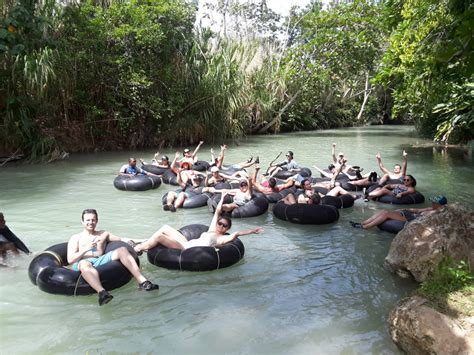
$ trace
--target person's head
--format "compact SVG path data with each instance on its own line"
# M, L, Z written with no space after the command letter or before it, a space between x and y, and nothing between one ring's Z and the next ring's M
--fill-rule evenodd
M411 187L415 187L417 183L415 178L411 175L406 175L403 177L403 181L404 185Z
M339 152L338 156L338 160L341 161L343 161L345 156L343 152Z
M395 164L394 167L393 171L395 174L399 174L401 171L401 165L399 164Z
M192 184L196 186L199 186L201 184L202 180L201 176L199 175L194 175L192 179Z
M239 186L240 190L244 192L248 190L248 184L247 180L242 180L239 182Z
M219 174L219 168L217 166L213 166L210 170L213 175L214 176L218 176Z
M192 154L189 148L185 148L183 151L183 155L186 157L188 157L192 155Z
M302 188L306 190L307 189L312 189L311 185L311 181L308 179L304 179L301 183Z
M181 168L185 170L187 170L191 169L191 166L189 162L182 162L180 165Z
M5 221L3 213L0 212L0 228L4 228L6 223L6 221Z
M438 196L431 197L430 200L432 203L433 207L440 207L446 205L447 203L448 202L446 197L442 195L438 195Z
M169 164L169 160L168 156L164 155L161 157L161 163L164 164Z
M334 173L335 171L335 166L334 164L330 164L328 167L329 172Z
M231 228L232 224L231 218L225 215L221 215L223 216L220 216L218 220L217 219L216 231L221 234L225 234Z
M96 210L94 209L86 209L82 211L81 220L84 227L86 229L90 231L94 231L97 223L98 221L98 214Z
M137 158L130 157L128 160L129 165L133 167L135 167L137 162L136 159Z
M276 186L277 182L275 178L273 177L271 177L268 181L268 185L270 188L274 188Z
M320 204L321 200L321 199L318 193L313 193L310 197L310 199L311 203L316 205Z
M292 151L288 151L286 154L286 156L288 160L292 160L293 159L293 155L294 155Z

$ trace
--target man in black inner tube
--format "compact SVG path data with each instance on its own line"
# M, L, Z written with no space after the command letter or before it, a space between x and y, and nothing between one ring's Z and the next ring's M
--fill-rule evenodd
M83 278L99 295L99 305L103 305L111 301L113 296L105 290L101 283L98 271L97 272L96 267L103 265L114 260L119 260L135 278L138 281L140 289L148 291L154 290L160 287L145 278L135 260L127 248L123 247L111 251L104 254L106 246L109 241L121 241L130 242L130 239L118 237L106 231L96 231L96 227L98 220L98 215L96 209L87 209L82 212L81 222L84 227L82 232L74 235L69 239L67 254L68 263L72 265L72 269L76 271L80 271Z

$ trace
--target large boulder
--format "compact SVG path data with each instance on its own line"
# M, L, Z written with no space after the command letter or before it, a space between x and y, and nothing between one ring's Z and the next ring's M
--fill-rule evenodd
M414 296L400 300L390 314L389 319L390 333L394 342L403 350L409 354L474 354L474 334L460 325L459 322L435 310L428 306L428 301L418 296Z
M418 218L410 223L395 236L384 263L385 267L403 277L413 276L416 281L422 282L436 270L441 260L445 257L451 257L454 261L467 260L472 268L474 264L474 212L459 204L451 204L445 206L436 213Z

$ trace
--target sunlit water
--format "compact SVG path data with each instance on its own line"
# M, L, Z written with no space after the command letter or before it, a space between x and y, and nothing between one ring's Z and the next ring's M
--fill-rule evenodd
M134 282L112 292L115 297L110 304L99 308L96 295L73 297L46 294L30 283L27 274L28 265L33 256L22 256L12 261L14 268L0 268L0 352L4 354L21 353L172 353L195 354L237 353L242 354L399 353L388 334L387 317L395 302L412 291L415 286L411 281L399 279L382 268L393 235L377 230L364 231L351 228L347 221L364 219L378 210L391 206L358 200L354 207L341 211L340 221L324 226L301 226L274 219L271 212L259 217L234 221L234 229L264 226L264 234L241 237L247 250L244 259L236 265L219 271L200 273L170 271L150 265L144 256L140 259L144 273L161 286L159 292L140 292ZM69 159L47 165L10 165L0 169L0 210L4 212L9 227L36 253L53 244L64 241L81 230L80 213L84 208L98 208L101 227L121 236L147 237L164 223L179 227L192 223L210 223L211 216L206 208L181 210L174 214L162 211L161 196L173 187L164 184L158 189L145 192L125 192L114 189L112 182L116 172L130 155L150 159L153 151L127 152L72 154ZM401 160L402 149L406 148L409 154L408 171L418 179L418 189L427 196L444 193L451 202L461 202L473 207L472 181L473 165L472 154L460 151L438 152L431 149L412 149L411 144L427 142L415 135L410 127L371 127L367 128L333 130L247 138L238 147L231 144L225 156L228 163L245 160L251 155L259 155L263 167L281 151L294 150L296 159L301 165L326 167L330 160L331 142L338 142L337 151L343 151L353 165L361 165L368 171L376 168L375 154L379 150L388 169ZM199 157L209 159L209 146L202 146ZM162 153L173 156L172 149Z

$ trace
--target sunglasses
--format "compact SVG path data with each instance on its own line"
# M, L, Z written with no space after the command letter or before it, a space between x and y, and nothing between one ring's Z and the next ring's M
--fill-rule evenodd
M405 182L409 182L412 180L409 178L407 178L402 180Z
M242 183L241 182L240 187L244 187L249 185L246 183Z
M217 224L218 225L224 228L228 228L230 226L228 224L224 223L223 223L219 221Z

